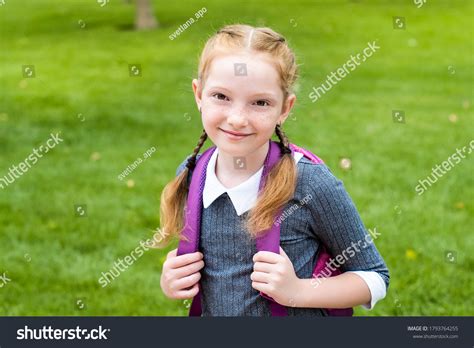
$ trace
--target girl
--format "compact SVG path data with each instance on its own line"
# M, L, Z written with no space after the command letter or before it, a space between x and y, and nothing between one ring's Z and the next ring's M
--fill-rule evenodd
M202 119L204 130L193 153L177 169L176 178L164 188L161 198L161 226L164 246L173 236L179 236L185 227L188 187L203 145L208 136L215 145L215 149L207 163L199 220L200 234L196 252L179 255L178 248L169 252L164 263L160 283L165 296L174 299L197 298L204 316L271 316L274 304L286 309L288 315L327 316L329 308L345 308L361 305L368 309L385 296L389 281L388 269L366 230L354 205L343 185L320 160L310 160L291 145L281 128L297 100L292 90L297 76L297 67L294 54L283 37L269 28L256 28L246 25L230 25L224 27L207 41L200 59L198 77L191 84ZM280 229L280 252L257 251L256 238L277 224ZM325 247L333 257L325 268L338 269L344 273L335 276L314 279L312 272ZM274 131L279 140L280 158L265 177L264 186L259 187L272 144L271 138Z

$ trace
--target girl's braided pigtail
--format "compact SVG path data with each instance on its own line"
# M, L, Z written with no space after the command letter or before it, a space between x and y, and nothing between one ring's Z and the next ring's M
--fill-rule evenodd
M188 158L185 169L174 179L165 186L161 195L160 212L160 220L161 230L154 235L152 247L161 247L166 246L172 237L180 235L184 226L184 208L186 203L188 192L188 173L195 168L197 155L207 138L207 134L204 129L194 150L193 154Z
M270 228L274 222L277 214L284 206L287 202L293 198L297 179L297 171L295 163L289 147L289 143L288 139L282 130L279 124L275 128L275 132L280 141L279 143L282 154L281 158L268 174L263 190L259 195L255 207L250 211L248 220L247 227L251 235L255 237Z

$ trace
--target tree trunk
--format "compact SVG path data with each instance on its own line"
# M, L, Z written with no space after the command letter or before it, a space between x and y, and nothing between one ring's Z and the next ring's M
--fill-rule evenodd
M158 23L154 15L151 4L150 0L136 0L136 10L135 29L140 30L149 30L154 29L158 27Z

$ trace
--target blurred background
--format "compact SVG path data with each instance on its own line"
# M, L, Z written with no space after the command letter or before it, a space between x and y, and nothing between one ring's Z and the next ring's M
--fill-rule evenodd
M473 315L474 223L473 154L466 156L420 195L414 190L421 180L431 175L432 169L474 139L473 88L473 1L462 1L354 1L267 0L226 2L222 1L68 0L0 0L0 185L0 304L0 315L186 315L189 302L165 299L159 285L161 267L168 251L176 247L176 242L164 250L148 250L104 288L98 281L103 272L109 272L118 258L124 259L158 228L159 195L165 184L174 177L177 166L192 152L203 127L192 95L191 80L196 76L198 56L207 38L225 24L240 23L270 27L284 35L297 55L301 74L297 87L297 105L283 127L291 141L319 155L343 183L354 201L367 228L376 229L380 234L375 243L390 268L391 281L386 298L370 312L358 307L355 315ZM376 39L380 49L314 103L308 96L330 74ZM11 171L50 139L53 132L63 139L12 182Z

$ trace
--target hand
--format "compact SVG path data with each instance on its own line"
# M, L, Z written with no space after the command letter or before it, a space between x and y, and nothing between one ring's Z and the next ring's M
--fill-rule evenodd
M296 297L299 292L301 284L301 280L296 276L292 262L280 246L280 255L272 252L262 251L255 254L253 258L254 264L254 271L251 275L252 287L257 290L262 292L271 297L280 304L286 306L296 306Z
M177 249L174 249L167 254L166 262L164 262L160 281L160 285L164 293L168 298L177 299L186 299L194 297L199 292L199 282L201 275L199 271L204 267L203 254L198 252L177 256Z

